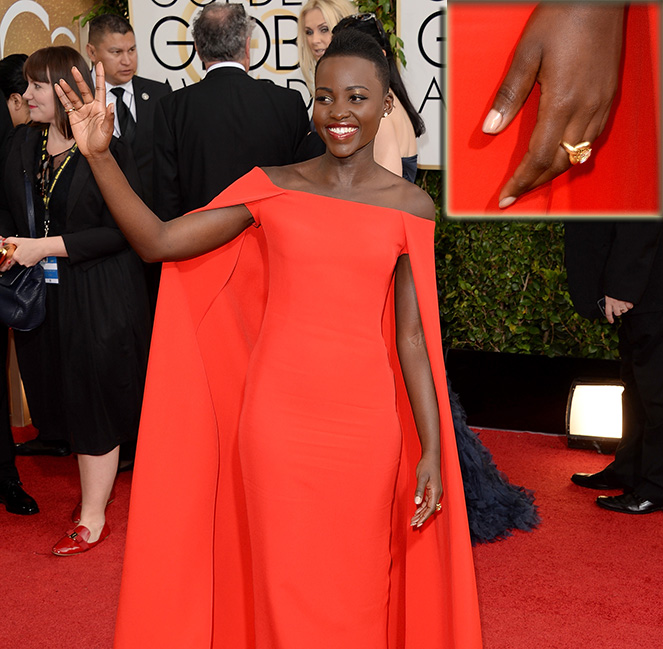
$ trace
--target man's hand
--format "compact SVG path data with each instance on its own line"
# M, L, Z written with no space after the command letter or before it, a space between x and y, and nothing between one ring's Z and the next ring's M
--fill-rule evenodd
M605 298L605 314L608 321L612 324L615 322L614 318L621 316L634 307L633 303L612 298L606 295Z

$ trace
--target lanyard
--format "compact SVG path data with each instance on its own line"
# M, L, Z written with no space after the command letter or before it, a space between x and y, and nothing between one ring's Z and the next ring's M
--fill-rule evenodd
M53 193L56 183L64 169L77 150L77 144L74 144L69 150L65 158L56 171L48 189L41 191L45 209L44 220L44 225L45 237L48 236L50 221L49 206L51 197ZM47 151L48 131L47 127L43 132L41 155L41 162L42 174L45 174L46 163L48 155Z

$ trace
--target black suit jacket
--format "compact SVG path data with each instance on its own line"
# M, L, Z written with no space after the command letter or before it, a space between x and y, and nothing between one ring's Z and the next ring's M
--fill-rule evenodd
M91 266L103 258L130 247L115 223L94 180L90 167L84 157L79 153L76 159L76 168L67 199L66 229L62 235L67 250L69 263ZM41 130L28 126L18 126L14 134L4 170L4 191L0 196L0 235L29 237L24 178L25 169L31 186L35 181L39 150L41 143ZM134 160L128 145L114 137L111 143L111 151L134 188L139 184Z
M308 115L300 94L267 81L253 79L245 71L232 67L213 69L200 82L177 91L162 99L156 112L155 135L155 211L163 220L169 220L206 204L230 184L256 166L284 165L294 162L297 148L308 131Z
M135 75L132 80L134 92L136 111L136 132L134 141L131 145L139 175L142 189L142 197L148 206L153 207L153 160L154 138L154 122L156 108L160 99L172 93L169 82L163 83L140 77Z
M636 220L624 221L566 221L565 226L565 252L569 291L575 307L579 314L588 318L597 318L602 315L597 305L598 300L606 296L633 303L634 307L629 313L643 313L663 310L663 224L660 220L640 221Z

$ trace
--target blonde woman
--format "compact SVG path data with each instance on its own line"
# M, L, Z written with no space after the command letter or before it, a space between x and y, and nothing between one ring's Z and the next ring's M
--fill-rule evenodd
M298 22L298 35L297 40L300 66L305 80L310 92L314 95L314 75L316 63L323 55L331 40L333 29L341 19L357 12L356 6L348 0L309 0L301 10Z

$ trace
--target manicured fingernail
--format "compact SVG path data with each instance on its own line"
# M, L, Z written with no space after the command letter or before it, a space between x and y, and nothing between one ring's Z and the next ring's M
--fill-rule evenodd
M416 495L414 501L417 505L422 503L422 497Z
M503 117L501 113L494 109L491 109L487 115L485 119L481 130L485 133L495 133L501 124Z
M499 201L498 206L499 208L503 209L511 205L517 200L516 197L511 196L507 197L506 197Z

